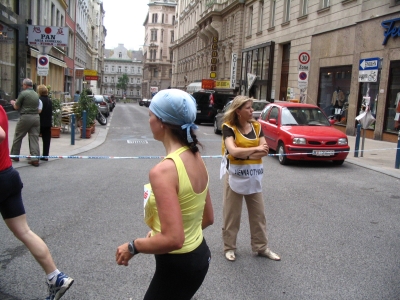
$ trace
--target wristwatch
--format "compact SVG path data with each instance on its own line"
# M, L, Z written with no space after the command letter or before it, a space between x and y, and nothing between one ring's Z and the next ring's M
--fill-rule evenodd
M128 249L129 251L133 256L139 253L140 253L135 246L134 243L135 240L134 240L128 244Z

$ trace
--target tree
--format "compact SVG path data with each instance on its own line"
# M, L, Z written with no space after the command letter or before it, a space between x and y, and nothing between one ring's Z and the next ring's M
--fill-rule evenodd
M126 93L127 88L129 81L129 79L127 74L123 74L121 78L120 76L118 79L117 88L122 90L124 93L125 95Z

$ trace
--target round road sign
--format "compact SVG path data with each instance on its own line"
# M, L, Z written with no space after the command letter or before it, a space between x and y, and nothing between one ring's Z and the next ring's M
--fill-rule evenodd
M301 64L308 64L310 60L310 56L309 53L305 52L301 52L299 55L298 59Z
M306 72L300 72L299 75L299 79L303 81L307 80L307 76L308 76Z
M39 64L42 66L46 66L48 65L48 61L47 57L43 56L39 58Z

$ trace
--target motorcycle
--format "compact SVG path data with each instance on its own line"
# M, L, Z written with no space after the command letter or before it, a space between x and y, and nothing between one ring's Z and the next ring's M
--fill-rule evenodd
M106 125L107 123L107 118L101 113L100 108L96 105L98 112L96 116L96 120L102 125Z

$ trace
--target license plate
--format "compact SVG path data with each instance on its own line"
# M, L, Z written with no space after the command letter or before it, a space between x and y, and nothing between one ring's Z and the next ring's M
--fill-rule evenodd
M316 156L334 156L335 152L332 150L313 150L312 154Z
M201 110L197 110L197 113L201 113Z

